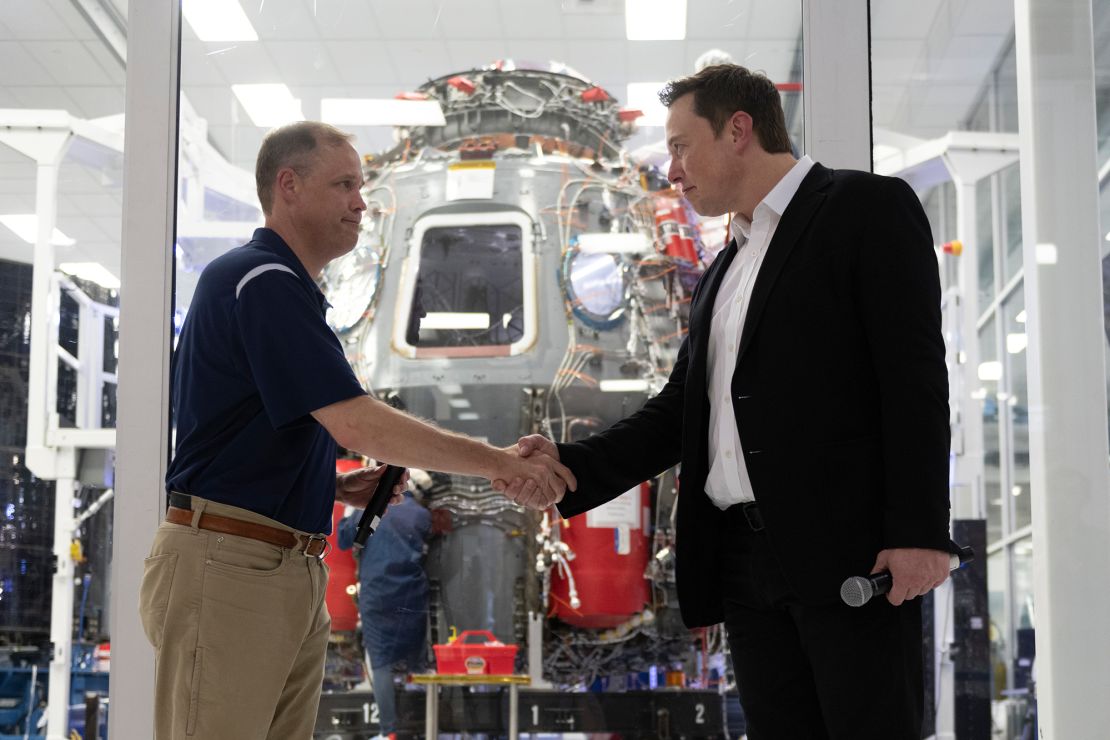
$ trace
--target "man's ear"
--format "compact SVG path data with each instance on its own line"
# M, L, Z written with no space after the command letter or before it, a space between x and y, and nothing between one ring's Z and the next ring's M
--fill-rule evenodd
M755 138L752 119L750 115L743 111L736 111L729 118L725 128L725 134L729 136L737 152L743 152Z
M301 188L301 184L298 176L294 169L290 167L286 167L279 170L275 178L274 191L274 196L284 202L289 202L298 196Z

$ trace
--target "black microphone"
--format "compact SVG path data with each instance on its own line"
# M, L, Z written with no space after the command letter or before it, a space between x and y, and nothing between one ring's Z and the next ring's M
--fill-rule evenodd
M840 597L845 604L852 607L860 607L866 604L874 597L883 595L889 592L892 585L892 574L888 571L881 571L865 577L857 576L847 578L843 583L840 589ZM970 547L962 547L955 545L950 555L950 570L954 571L974 559L974 550Z
M363 548L369 538L379 526L382 517L392 497L393 490L405 471L405 468L388 464L379 481L376 489L360 518L354 541L355 549Z

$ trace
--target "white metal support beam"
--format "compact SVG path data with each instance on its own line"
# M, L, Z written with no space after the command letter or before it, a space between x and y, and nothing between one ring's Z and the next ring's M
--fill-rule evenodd
M180 54L180 2L129 2L126 96L125 166L122 251L116 490L112 570L111 633L113 637L110 698L117 710L109 713L109 739L132 740L153 737L154 677L153 654L142 629L137 607L144 560L164 511L164 479L169 443L169 365L172 334L173 260Z
M1040 737L1049 740L1104 737L1110 724L1110 632L1105 628L1110 610L1110 591L1102 587L1100 575L1110 572L1110 485L1101 276L1092 17L1092 0L1015 0L1015 16L1023 236L1028 343L1029 438L1034 555L1033 562Z
M803 109L805 153L826 166L870 171L872 163L872 135L871 131L869 5L868 0L839 0L835 2L802 0L803 33Z

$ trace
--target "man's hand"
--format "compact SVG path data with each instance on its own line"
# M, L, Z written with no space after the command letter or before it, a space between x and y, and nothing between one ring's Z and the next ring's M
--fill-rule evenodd
M533 481L520 476L509 479L497 479L493 481L493 488L503 493L508 499L528 508L533 508L542 510L562 500L562 491L552 500L544 502L542 489ZM572 473L558 462L559 458L557 447L552 441L539 434L534 434L519 439L515 450L508 448L519 455L521 459L528 458L535 462L549 461L565 471L569 478L560 475L573 491L578 484Z
M948 552L930 549L912 548L898 548L881 550L870 573L888 570L892 576L892 585L886 599L893 605L897 606L908 600L925 594L942 584L948 578L950 567L950 556Z
M386 468L385 464L374 467L365 467L346 473L337 474L336 481L336 499L340 502L361 509L366 507L377 488L378 483ZM392 492L391 504L400 503L404 498L403 494L409 479L409 472L406 470Z

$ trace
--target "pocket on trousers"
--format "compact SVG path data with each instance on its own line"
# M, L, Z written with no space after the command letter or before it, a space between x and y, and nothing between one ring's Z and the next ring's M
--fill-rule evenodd
M157 649L161 647L168 603L172 589L174 575L179 553L165 553L146 558L144 562L144 572L140 592L140 615L143 629L151 644Z

